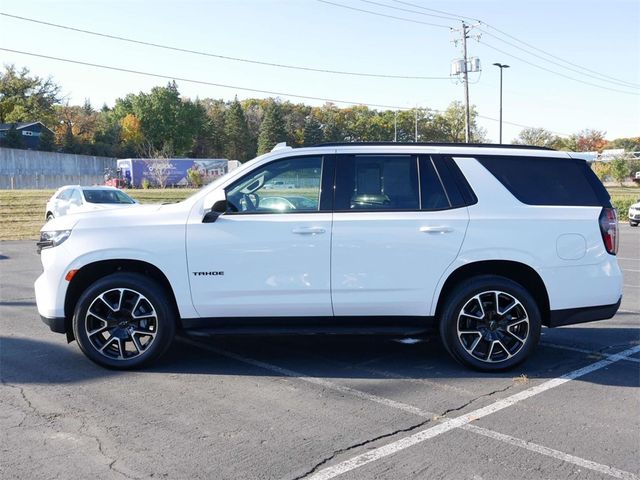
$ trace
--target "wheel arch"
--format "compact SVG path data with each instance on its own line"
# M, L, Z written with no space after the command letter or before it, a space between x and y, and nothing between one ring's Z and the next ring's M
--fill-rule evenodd
M498 275L512 280L520 284L529 291L535 300L540 310L542 324L548 327L550 315L550 307L549 296L544 282L539 274L531 267L521 262L506 260L484 260L466 264L451 272L439 293L435 314L436 320L440 317L448 298L454 290L456 286L468 279L481 275Z
M83 292L97 280L113 273L137 273L149 277L157 282L167 293L170 305L176 314L176 319L180 316L174 291L167 277L162 270L150 263L141 260L123 259L111 259L93 262L84 266L77 271L69 283L65 297L64 309L65 319L65 328L68 342L74 340L73 329L71 324L76 304Z

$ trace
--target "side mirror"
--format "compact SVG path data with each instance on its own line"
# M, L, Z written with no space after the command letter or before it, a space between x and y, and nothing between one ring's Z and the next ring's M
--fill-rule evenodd
M202 223L214 223L219 216L227 212L228 205L226 200L220 200L215 202L213 206L209 212L207 212L203 218Z

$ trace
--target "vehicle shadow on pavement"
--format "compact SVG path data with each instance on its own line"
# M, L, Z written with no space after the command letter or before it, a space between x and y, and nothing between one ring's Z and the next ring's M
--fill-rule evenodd
M522 365L506 372L488 374L466 369L450 358L436 336L419 337L417 343L403 343L388 337L344 336L212 336L195 338L178 339L164 356L155 364L142 370L150 374L222 375L227 376L303 376L334 379L424 380L434 382L458 379L527 381L554 378L602 359L602 355L571 351L540 345L535 353ZM55 342L13 337L0 337L0 376L4 383L20 383L66 384L128 374L99 367L85 357L75 343L67 344L62 337ZM640 330L631 328L567 329L562 343L568 345L567 338L577 339L586 337L606 339L607 343L601 344L602 349L615 345L615 349L606 353L613 353L638 344L640 340ZM640 382L639 364L623 361L615 365L624 365L613 374L593 374L579 379L587 382L611 386L638 387Z

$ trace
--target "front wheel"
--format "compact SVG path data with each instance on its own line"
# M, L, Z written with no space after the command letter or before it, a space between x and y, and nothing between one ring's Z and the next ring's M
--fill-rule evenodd
M136 368L154 361L164 353L171 343L175 334L175 315L167 299L166 292L155 282L149 278L139 274L129 273L116 273L102 278L90 286L81 296L76 306L73 319L73 327L74 335L81 349L89 359L102 366L115 369L127 369Z
M630 220L629 223L630 226L632 227L636 227L638 226L638 222L634 222Z
M449 297L443 310L440 325L441 338L448 352L458 361L464 365L480 371L498 371L510 369L524 361L533 351L539 340L541 327L541 318L539 308L530 293L518 283L503 277L487 275L476 277L459 285Z

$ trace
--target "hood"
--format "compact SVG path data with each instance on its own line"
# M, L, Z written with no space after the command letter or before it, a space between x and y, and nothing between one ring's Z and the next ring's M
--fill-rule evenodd
M639 201L635 203L629 206L631 207L629 208L640 209L640 201Z
M125 206L136 208L109 208L113 205L109 203L107 208L100 208L86 212L73 213L52 219L41 228L41 231L68 230L72 229L79 223L97 225L118 225L124 222L135 222L136 217L143 218L159 210L164 206L157 204L151 204L143 205L137 204L133 205L129 204Z

